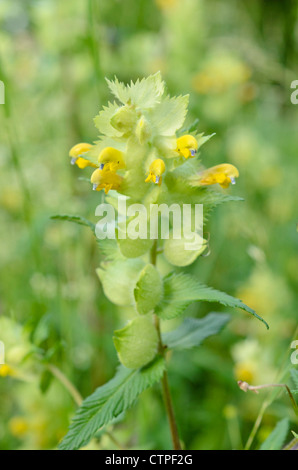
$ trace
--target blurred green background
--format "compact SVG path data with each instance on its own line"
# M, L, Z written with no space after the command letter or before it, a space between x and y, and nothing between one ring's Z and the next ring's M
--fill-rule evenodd
M217 134L204 148L201 157L207 167L225 161L239 167L240 177L231 192L246 199L216 208L206 228L210 236L210 253L188 268L203 282L241 298L268 321L271 330L243 312L232 312L232 320L220 335L209 339L200 348L177 354L172 359L169 373L179 428L185 447L189 449L242 449L268 393L245 394L236 386L238 378L257 384L288 380L292 339L297 339L297 294L298 272L297 233L297 150L298 105L291 104L291 82L298 78L298 8L297 1L233 0L96 0L63 2L56 0L0 0L0 79L5 83L6 104L0 106L0 340L5 343L7 368L0 369L0 449L54 449L65 432L76 406L66 388L51 372L62 371L84 397L113 376L118 361L111 338L113 330L122 326L125 314L105 299L95 272L100 260L96 242L86 228L49 219L56 213L79 214L95 221L94 211L101 195L90 191L90 183L78 179L83 173L69 165L68 149L80 141L92 142L98 137L92 119L110 98L104 76L127 82L161 70L171 95L191 93L189 123L199 117L199 131ZM136 406L126 414L125 420L108 429L125 448L166 449L171 447L169 431L159 391L158 387L144 393ZM269 404L252 445L256 449L279 420L287 416L297 433L297 422L285 393L276 397L269 394ZM90 447L112 450L116 445L109 433L103 432ZM190 315L203 316L213 308L209 305L197 304L189 308Z

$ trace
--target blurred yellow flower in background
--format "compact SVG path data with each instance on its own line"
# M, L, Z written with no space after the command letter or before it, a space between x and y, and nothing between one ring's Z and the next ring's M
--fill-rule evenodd
M242 84L250 78L251 74L251 70L245 63L223 51L219 51L207 59L205 63L197 74L193 76L192 83L193 89L200 94L219 94L236 85Z
M16 372L10 365L6 364L2 364L4 365L0 365L0 377L5 377L10 376L12 377L16 375Z
M12 435L19 438L23 437L28 431L29 427L28 422L24 417L20 416L15 416L8 422L9 429Z

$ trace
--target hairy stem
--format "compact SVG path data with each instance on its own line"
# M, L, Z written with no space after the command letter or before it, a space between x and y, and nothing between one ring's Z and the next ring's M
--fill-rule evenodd
M181 446L178 431L177 425L174 412L173 404L170 391L167 371L165 370L162 377L161 381L163 397L164 402L169 423L172 441L174 450L181 450ZM159 319L157 315L154 316L156 330L157 330L159 341L159 347L158 345L159 353L163 356L165 356L165 349L162 341L160 327L160 323ZM150 254L150 260L153 265L156 265L157 255L158 254L157 247L157 241L155 241L152 247Z

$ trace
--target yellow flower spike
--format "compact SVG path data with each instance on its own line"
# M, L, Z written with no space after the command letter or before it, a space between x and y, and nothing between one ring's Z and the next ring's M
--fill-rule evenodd
M95 170L91 176L91 182L93 185L93 190L99 191L104 188L106 195L109 191L109 190L113 189L118 190L122 182L123 178L115 173L116 172L106 170L102 170L99 168Z
M221 164L202 171L197 175L190 179L190 183L194 186L206 186L215 184L219 183L222 188L228 188L230 184L236 184L236 179L239 175L238 169L234 166L230 164Z
M196 139L193 136L189 135L185 135L180 137L177 139L177 149L176 149L179 154L185 158L190 158L194 157L197 152L198 147L198 143Z
M146 177L145 182L149 182L151 181L156 184L161 185L162 181L162 175L166 169L164 161L161 159L155 159L151 164L149 168L149 174L147 178Z
M122 152L114 148L110 147L107 147L103 149L99 155L98 160L100 166L100 170L102 170L114 172L118 170L119 169L124 169L125 167L125 163Z
M71 163L72 165L76 164L80 169L84 169L88 166L94 167L98 166L89 161L84 158L83 157L84 153L88 152L92 147L92 145L87 143L79 143L72 147L69 153L69 155L71 158Z

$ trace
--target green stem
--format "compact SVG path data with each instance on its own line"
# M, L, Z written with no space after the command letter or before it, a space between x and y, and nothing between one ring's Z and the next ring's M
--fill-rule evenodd
M93 0L88 0L87 7L87 31L86 33L89 45L90 53L92 58L93 64L96 80L96 87L99 99L101 98L100 86L100 82L102 78L102 73L100 61L99 59L100 55L100 49L99 51L100 44L97 38L96 33L96 21L97 17L96 2Z
M177 425L174 412L173 404L171 396L169 384L167 371L165 370L162 377L161 381L163 398L165 406L169 424L173 446L174 450L181 450L181 446L178 431ZM162 342L160 327L160 322L159 318L156 314L154 317L156 330L157 330L159 341L159 347L158 345L159 352L164 358L165 354L165 348ZM157 255L157 241L155 241L152 247L150 254L150 260L153 265L156 265Z
M70 394L77 405L77 406L81 406L83 399L79 392L78 391L75 387L63 373L62 371L55 366L51 364L47 364L47 366L48 370L52 373L54 377L56 377L65 388Z

